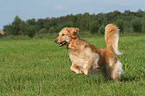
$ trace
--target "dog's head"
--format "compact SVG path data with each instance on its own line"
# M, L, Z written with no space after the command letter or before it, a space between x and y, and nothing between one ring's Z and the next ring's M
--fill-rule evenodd
M78 28L71 28L65 27L67 28L63 28L60 32L59 35L55 40L55 42L59 44L59 47L61 47L65 45L68 45L71 41L72 39L76 39L77 38L77 34L79 30Z

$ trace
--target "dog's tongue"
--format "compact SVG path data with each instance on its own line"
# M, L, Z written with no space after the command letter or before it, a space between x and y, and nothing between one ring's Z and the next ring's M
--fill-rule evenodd
M60 47L64 44L60 44L59 47Z
M66 42L62 42L64 43L59 44L59 47L63 46Z

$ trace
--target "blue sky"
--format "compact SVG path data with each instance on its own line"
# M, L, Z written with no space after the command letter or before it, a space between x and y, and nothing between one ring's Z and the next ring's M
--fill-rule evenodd
M87 12L91 14L96 13L94 14L103 13L101 12L106 13L111 12L115 10L117 10L123 12L126 10L136 11L139 9L145 11L145 0L0 0L0 29L2 29L4 25L11 23L14 19L17 14L22 20L26 20L34 18L36 19L50 17L58 17L67 15L72 13L73 14L83 13Z

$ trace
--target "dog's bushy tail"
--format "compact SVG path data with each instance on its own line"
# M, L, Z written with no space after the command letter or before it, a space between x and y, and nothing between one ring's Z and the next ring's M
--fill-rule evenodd
M121 55L122 54L118 49L119 33L119 30L117 26L112 24L108 24L105 28L105 39L107 46L107 48L105 48L113 52L117 55Z

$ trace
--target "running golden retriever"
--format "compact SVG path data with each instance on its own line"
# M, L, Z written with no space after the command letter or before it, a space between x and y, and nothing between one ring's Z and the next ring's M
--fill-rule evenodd
M120 80L120 76L123 71L122 69L122 65L118 58L115 56L121 54L118 50L119 30L117 26L112 24L108 24L105 28L105 42L106 40L107 48L105 49L100 49L79 38L78 33L79 29L77 28L69 28L67 27L62 29L59 34L59 37L55 39L55 42L59 44L60 47L66 45L68 52L70 58L72 62L72 64L70 68L73 71L77 74L81 74L83 73L86 75L93 75L99 72L97 71L100 71L103 76L107 79L112 79L116 81L118 81Z

